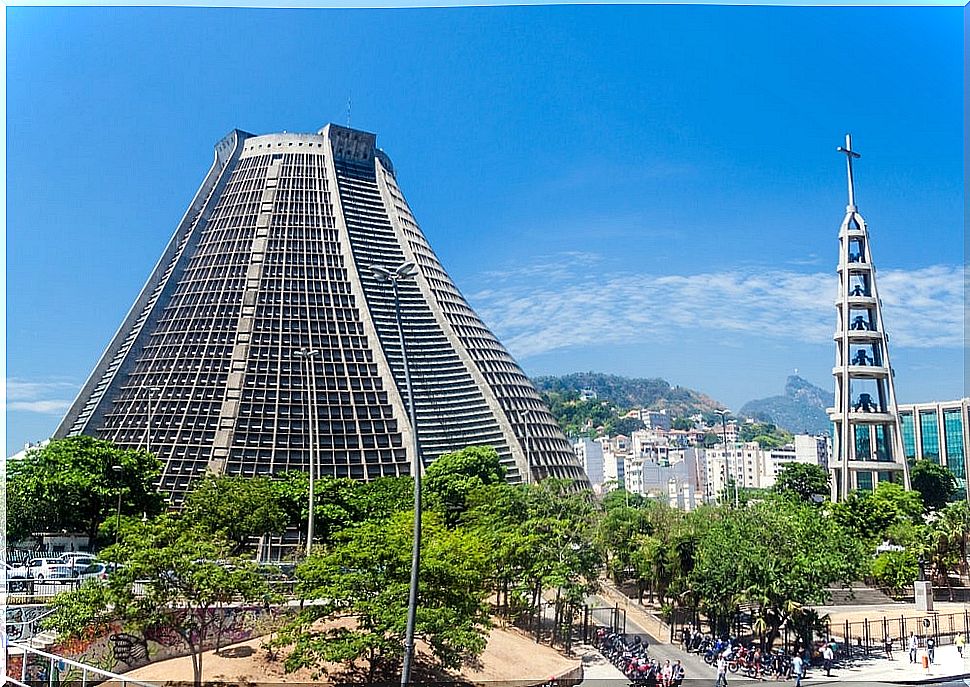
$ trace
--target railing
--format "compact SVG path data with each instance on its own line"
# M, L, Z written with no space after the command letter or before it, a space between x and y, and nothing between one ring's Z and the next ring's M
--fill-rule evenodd
M90 683L102 683L107 680L123 686L132 685L139 687L158 687L150 683L134 680L119 674L104 670L70 659L45 652L26 645L9 642L5 648L8 654L12 650L22 652L19 678L5 676L5 682L20 687L38 687L45 684L50 687L69 681L84 687Z
M38 632L41 623L44 619L52 614L55 610L42 606L28 606L12 607L8 605L6 609L6 640L11 641L27 641L34 637Z

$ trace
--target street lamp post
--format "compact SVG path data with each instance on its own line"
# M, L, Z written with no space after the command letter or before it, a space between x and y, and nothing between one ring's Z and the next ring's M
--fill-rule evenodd
M307 530L307 540L306 553L308 557L311 553L314 533L314 496L316 465L315 446L316 410L315 370L312 359L320 354L320 350L303 347L294 352L294 355L306 363L307 372L306 378L309 383L308 406L309 440L309 506Z
M160 392L161 388L152 386L148 388L147 391L149 395L148 399L147 416L145 441L146 445L146 451L151 454L151 433L152 411L152 397Z
M125 469L120 465L115 464L111 466L112 471L114 472L119 482L117 489L118 494L117 497L116 520L116 527L115 546L119 543L121 510L122 490L121 480Z
M420 561L421 527L421 474L423 467L420 455L420 451L414 394L411 381L402 322L399 292L399 281L412 278L417 272L417 267L413 262L407 261L392 270L379 266L371 266L367 269L381 282L391 282L395 308L395 314L404 371L405 391L408 397L409 413L413 443L412 473L414 482L414 532L405 643L405 651L400 684L405 687L409 684L414 651L414 642Z
M726 429L726 420L727 410L717 410L716 413L721 417L722 431L722 441L724 446L725 470L727 470L727 452ZM733 474L734 490L734 503L736 510L739 506L739 496L737 479L737 474ZM733 472L736 473L737 469L736 456L735 458L735 468Z
M526 461L526 472L524 476L526 485L531 483L532 457L533 450L531 444L531 436L529 430L529 420L534 417L532 409L519 410L519 420L523 423L524 439L524 449Z

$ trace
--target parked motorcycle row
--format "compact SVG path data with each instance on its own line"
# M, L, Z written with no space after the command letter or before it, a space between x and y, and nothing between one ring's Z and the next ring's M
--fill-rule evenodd
M716 665L719 657L724 653L727 660L727 670L732 673L743 672L747 677L761 678L791 679L792 675L792 657L782 650L776 649L770 652L763 652L753 644L744 647L738 639L728 639L715 638L710 635L694 634L687 643L686 650L701 655L708 665Z
M629 639L624 635L614 632L604 627L598 627L594 637L594 643L600 652L618 668L631 682L636 687L680 687L685 675L683 667L678 662L672 665L668 662L664 665L648 657L648 643L639 636Z

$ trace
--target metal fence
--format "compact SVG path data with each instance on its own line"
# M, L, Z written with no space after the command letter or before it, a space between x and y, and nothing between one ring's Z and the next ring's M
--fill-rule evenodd
M922 641L932 636L938 646L954 643L957 635L962 633L965 640L970 634L970 608L960 613L943 614L931 613L916 615L883 616L882 618L866 618L861 621L845 621L841 623L828 623L826 627L827 639L841 639L845 644L848 652L868 655L873 652L880 653L884 652L885 638L893 640L894 647L898 650L904 649L911 631Z

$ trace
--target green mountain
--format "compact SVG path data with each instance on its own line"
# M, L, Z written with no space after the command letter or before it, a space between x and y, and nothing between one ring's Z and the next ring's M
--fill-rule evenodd
M606 401L622 409L645 408L656 410L666 409L672 417L686 417L696 413L709 413L724 405L703 394L688 388L675 386L660 378L631 378L592 372L566 374L562 376L543 376L532 379L538 389L544 396L555 395L567 400L577 399L583 390L590 389L595 392L598 401Z
M770 422L793 433L807 433L811 434L831 432L832 426L825 409L834 405L834 393L816 386L795 374L787 378L784 395L749 401L737 411L740 416L749 417L762 422Z

